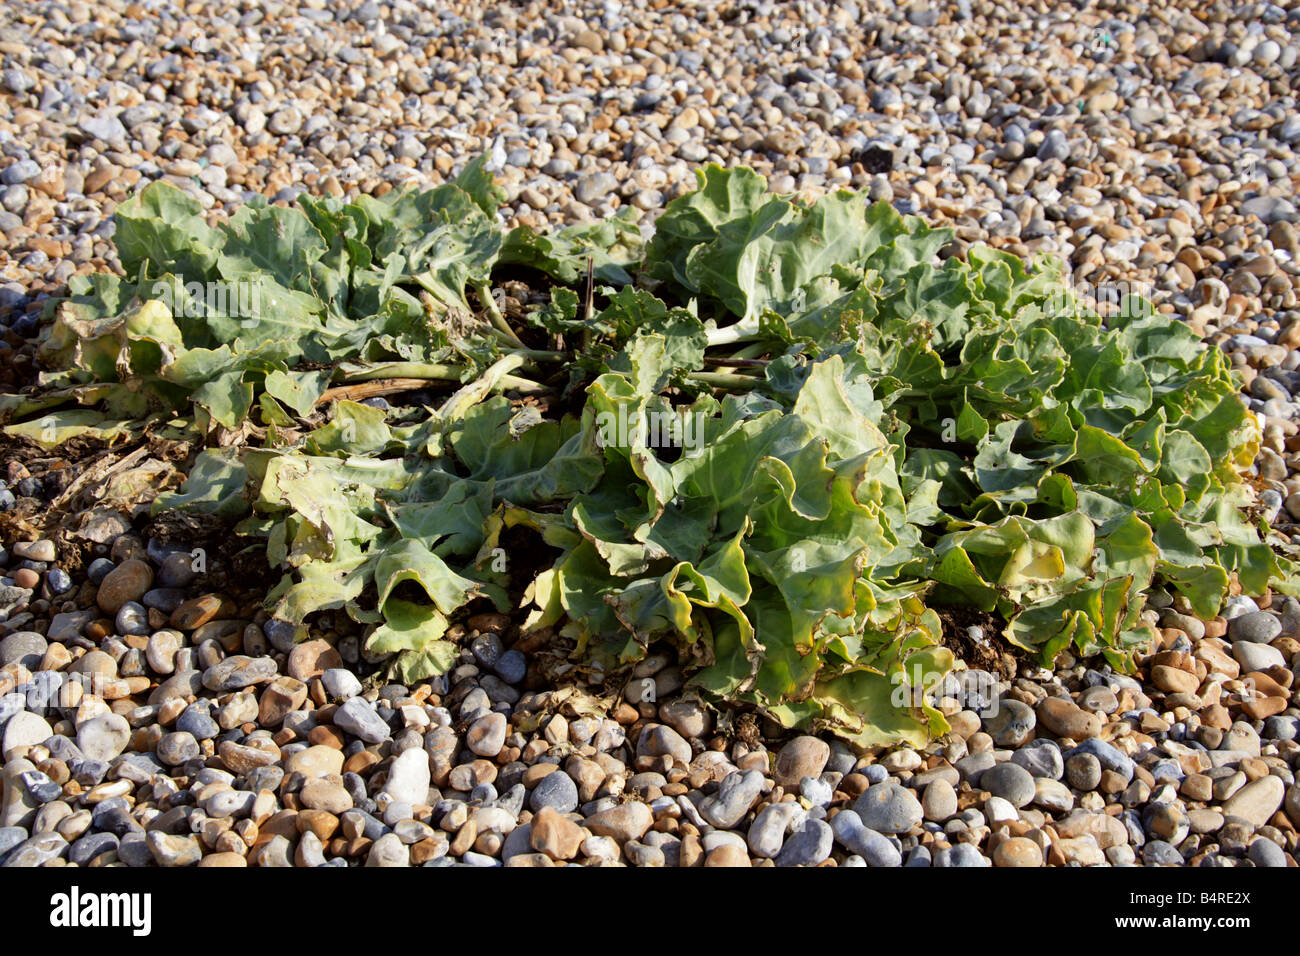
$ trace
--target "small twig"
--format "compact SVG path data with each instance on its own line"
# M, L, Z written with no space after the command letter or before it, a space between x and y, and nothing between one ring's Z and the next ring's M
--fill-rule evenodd
M397 378L395 379L382 379L328 388L315 403L319 406L337 400L359 401L368 398L415 390L430 386L430 379Z
M424 388L432 382L443 382L461 385L465 369L459 366L431 363L389 362L345 373L344 378L346 384L327 389L315 404L320 405L337 398L352 399L355 395L363 398ZM541 394L551 390L528 379L506 373L503 369L518 367L523 361L523 355L515 354L508 357L509 363L497 362L497 371L489 380L488 391L511 390L529 394Z
M593 257L587 256L585 292L584 297L584 310L582 318L584 322L588 321L592 318L594 311L594 280Z
M582 334L582 351L586 351L591 347L592 335L590 321L594 312L594 281L593 258L588 256L582 320L584 327Z

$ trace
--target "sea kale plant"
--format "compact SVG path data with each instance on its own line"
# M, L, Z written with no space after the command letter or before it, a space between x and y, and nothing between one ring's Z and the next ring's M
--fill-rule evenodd
M1153 635L1139 616L1154 578L1213 616L1235 582L1248 593L1296 585L1245 479L1260 437L1222 353L1138 297L1104 320L1072 295L1056 259L1028 262L982 246L941 260L951 234L845 191L805 204L771 193L753 170L705 167L695 190L668 203L649 240L624 216L544 233L498 225L499 191L479 160L443 187L348 200L301 198L297 207L251 202L217 226L178 188L154 183L118 208L115 243L124 273L75 278L42 338L42 388L0 400L9 431L51 445L83 433L112 440L150 429L192 434L204 446L180 491L159 496L154 509L194 509L227 519L283 575L267 600L274 617L306 632L314 613L341 609L366 630L366 649L406 682L445 672L459 651L447 632L460 615L487 607L514 614L522 633L549 627L580 665L613 675L661 641L678 649L693 686L714 699L748 702L788 727L828 728L863 746L923 740L947 727L926 691L954 665L937 608L971 606L1001 622L1001 638L1049 663L1063 650L1125 669ZM501 294L516 282L533 291L534 303Z

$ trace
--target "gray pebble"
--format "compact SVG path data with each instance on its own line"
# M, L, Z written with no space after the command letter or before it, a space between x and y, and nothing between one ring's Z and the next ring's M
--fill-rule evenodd
M823 821L809 817L795 826L785 841L780 853L776 858L776 865L781 867L814 866L829 858L834 838L832 828Z
M923 815L921 803L913 793L892 780L870 786L856 801L852 808L867 828L883 833L905 833L921 822Z
M571 812L577 809L579 801L577 786L567 773L560 771L555 771L542 778L532 790L529 800L529 807L535 812L548 806L562 814Z
M353 697L338 707L332 720L336 726L368 743L380 743L391 736L391 729L378 713L361 698Z

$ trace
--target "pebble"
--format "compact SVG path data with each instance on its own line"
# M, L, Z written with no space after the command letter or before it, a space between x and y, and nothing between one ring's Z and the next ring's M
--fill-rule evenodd
M147 562L137 559L128 559L108 572L99 585L96 595L96 600L99 607L105 614L114 615L128 602L137 602L151 586L153 581L153 571Z
M516 842L521 843L558 861L574 859L581 851L585 853L584 841L590 839L582 828L551 806L545 806L536 812L530 824L518 829L511 834L512 839L522 834ZM617 851L616 844L613 850L616 859Z
M816 777L822 773L830 756L830 746L819 738L805 735L794 738L782 747L776 758L774 770L774 777L778 785L788 788L796 788L804 777Z
M428 797L431 780L430 759L422 749L414 748L403 752L395 757L389 768L387 780L383 790L394 800L416 805L425 803Z
M31 542L17 542L12 545L10 550L14 557L39 562L50 563L56 560L56 548L54 542L48 539L41 539ZM39 167L35 167L28 179L35 178L39 171ZM13 170L15 166L11 166L7 168ZM21 167L21 163L15 165Z
M466 746L476 754L483 757L495 757L504 746L509 724L504 714L494 712L478 719L469 728L466 735Z
M333 723L338 727L367 743L377 744L389 739L391 735L391 728L376 712L373 708L360 698L354 697L341 704L333 716Z
M343 701L361 694L363 689L361 683L352 672L343 668L330 668L323 671L320 678L327 695L331 700Z
M902 864L901 854L897 846L881 833L867 827L860 816L853 810L840 810L830 821L836 841L861 858L871 867L896 867Z
M48 643L41 634L27 631L17 631L0 640L0 666L19 664L29 670L37 670L48 649Z
M5 724L3 734L0 738L0 749L6 760L10 760L10 755L15 751L41 744L51 736L53 731L48 722L38 714L28 711L20 711L12 716Z
M977 847L967 843L959 843L951 847L939 851L934 857L933 866L937 868L974 868L991 867L991 862L981 854Z
M924 819L936 822L943 822L956 814L958 807L958 801L956 792L952 784L945 780L937 779L927 785L922 796L921 802Z
M1240 817L1256 828L1264 826L1281 805L1287 788L1282 780L1275 776L1269 775L1260 778L1244 785L1223 803L1221 809L1225 817Z
M886 834L907 832L920 823L924 815L921 804L913 793L895 782L890 781L872 785L854 802L853 809L867 828Z
M1025 807L1034 799L1036 792L1034 778L1022 767L1014 763L1007 762L984 771L979 778L980 787L1006 800L1017 808Z
M1232 645L1232 655L1241 666L1243 672L1266 671L1274 667L1285 667L1286 661L1280 651L1270 645L1251 642L1242 641Z
M1277 617L1264 611L1253 611L1234 618L1229 625L1229 637L1234 643L1240 641L1262 644L1269 644L1281 634L1281 625Z
M595 835L611 837L621 844L628 840L639 839L650 827L653 822L653 814L647 805L637 802L629 802L588 816L584 821L584 826Z
M410 850L395 833L390 832L379 837L371 846L366 858L366 867L405 867L410 866Z
M991 736L995 744L1006 747L1015 747L1025 742L1036 726L1037 719L1033 710L1021 701L1009 698L999 699L995 713L983 719L983 730Z
M131 729L126 719L118 713L106 713L91 718L81 723L77 729L76 741L78 749L90 760L110 762L126 749L131 737Z
M777 858L784 843L786 834L807 815L805 810L794 802L782 802L768 805L757 814L748 831L747 843L751 856L763 859Z
M1070 786L1077 790L1084 792L1094 790L1100 782L1103 768L1099 759L1095 755L1088 753L1075 753L1065 761L1065 773L1066 779Z
M1039 703L1036 711L1039 722L1056 736L1079 741L1098 736L1102 723L1100 717L1081 708L1071 700L1055 697L1048 697Z
M1265 838L1258 838L1249 845L1248 857L1257 867L1276 868L1284 868L1288 866L1286 853L1275 843Z
M578 807L579 799L577 787L572 778L562 771L557 771L542 778L533 789L529 797L529 806L535 812L544 807L550 807L561 813L573 812Z
M999 842L992 854L993 865L997 867L1020 868L1031 868L1043 866L1043 852L1040 846L1032 840L1022 837L1011 837Z
M1064 763L1060 748L1053 741L1038 740L1012 753L1012 761L1025 769L1034 777L1055 780L1060 779L1064 771Z
M806 816L801 822L795 824L775 860L777 867L815 866L829 857L833 846L834 836L832 829L826 822Z
M720 784L717 793L705 799L700 806L700 813L709 824L720 829L727 830L739 823L756 800L764 785L763 774L755 770L731 772Z
M192 836L173 835L155 830L147 832L146 841L156 863L161 867L183 867L196 865L202 856L202 849L198 840Z
M70 846L63 837L56 833L47 832L36 834L14 848L6 856L3 865L8 868L31 868L45 865L52 860L60 858L67 854Z

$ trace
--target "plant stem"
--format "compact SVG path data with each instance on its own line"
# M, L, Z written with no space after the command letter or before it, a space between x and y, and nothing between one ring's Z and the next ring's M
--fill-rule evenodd
M756 325L742 321L733 325L722 328L716 328L707 331L707 345L711 347L734 344L744 341L748 341L759 337L760 333Z
M767 350L767 346L760 342L753 342L732 354L732 359L743 360L755 359Z
M464 367L437 363L415 363L394 362L379 364L364 370L344 375L344 382L357 383L383 379L415 379L437 381L461 382L465 371ZM503 369L493 379L494 387L532 393L548 391L545 387L528 379L510 374ZM513 353L505 358L511 359L510 368L517 368L523 361L523 356ZM502 360L492 367L497 368L502 365Z
M368 381L384 378L404 378L461 382L465 371L464 367L437 363L388 362L375 365L360 371L346 374L344 380L351 383Z
M559 362L568 361L569 357L568 353L561 351L533 349L515 349L514 352L521 355L525 358L532 361L542 361Z
M763 379L753 376L729 373L711 372L692 372L687 375L688 380L719 389L737 389L744 390L763 384Z
M506 321L498 309L496 302L491 293L490 284L487 280L475 280L473 284L492 325L516 348L526 350L526 347Z

